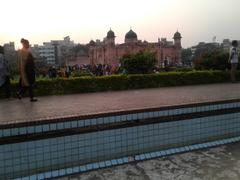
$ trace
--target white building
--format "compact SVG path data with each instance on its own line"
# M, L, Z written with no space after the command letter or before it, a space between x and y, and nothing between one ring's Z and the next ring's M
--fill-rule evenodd
M15 43L14 42L10 42L8 43L7 43L3 45L4 49L4 51L12 52L15 51Z
M33 50L37 55L46 59L47 64L52 65L60 65L64 64L65 60L65 57L68 52L68 49L74 47L74 42L70 40L70 39L69 35L62 40L52 40L49 42L44 42L43 45L34 45Z
M41 46L35 45L33 48L36 54L41 57L45 58L47 64L54 65L56 64L55 51L54 46L50 43L46 43L48 42L42 44L44 45Z

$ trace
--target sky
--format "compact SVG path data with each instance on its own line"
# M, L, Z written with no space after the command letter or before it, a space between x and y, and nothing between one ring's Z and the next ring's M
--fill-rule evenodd
M1 0L1 8L0 45L13 41L15 42L17 47L21 46L19 42L21 38L27 38L31 44L40 44L52 40L59 40L68 35L76 43L88 43L90 40L103 39L106 35L110 28L115 32L117 43L123 43L125 35L131 28L136 32L139 40L146 40L150 42L157 42L158 38L165 37L169 40L172 40L173 34L178 30L182 35L182 45L186 48L199 43L197 42L211 42L215 35L220 43L224 38L235 39L240 39L240 0Z

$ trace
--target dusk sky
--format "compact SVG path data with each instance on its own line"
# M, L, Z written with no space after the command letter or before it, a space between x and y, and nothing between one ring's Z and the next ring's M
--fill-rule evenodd
M210 42L215 35L219 43L225 38L236 39L240 39L240 0L146 0L88 0L88 1L74 0L2 0L1 6L0 45L14 40L19 47L19 42L22 37L29 39L31 44L41 44L45 41L55 40L59 40L68 35L77 43L87 43L92 39L103 39L110 28L115 32L117 43L123 43L126 32L131 28L137 33L139 39L151 42L157 41L158 38L165 37L172 41L173 34L178 30L183 35L182 43L184 47L188 47L196 44L201 41Z

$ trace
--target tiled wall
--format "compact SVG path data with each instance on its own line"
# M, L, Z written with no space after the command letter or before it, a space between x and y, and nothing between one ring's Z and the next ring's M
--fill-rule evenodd
M15 136L20 135L25 135L35 133L40 133L52 131L57 130L61 130L74 128L78 128L96 125L107 124L119 122L138 120L149 118L154 118L159 117L170 116L200 112L205 112L217 110L222 110L240 107L240 102L234 102L232 103L208 105L207 105L195 107L181 108L164 110L155 111L151 112L144 112L129 114L122 115L110 116L95 118L91 118L82 120L66 121L67 122L53 123L34 126L27 126L15 128L8 128L0 129L0 138L3 137Z
M99 131L88 133L52 138L50 137L45 139L0 145L0 179L11 179L19 177L32 176L25 179L43 179L65 175L73 172L81 172L80 165L110 160L117 160L123 157L129 157L145 153L151 152L193 144L240 136L240 112L234 113L178 121L166 122L152 124ZM136 119L145 119L153 117L168 116L172 116L178 114L239 107L240 103L227 104L188 108L135 114L84 120L44 125L33 127L26 127L18 128L18 130L12 129L10 131L2 130L2 137L31 133L42 132L64 128L89 126L97 124L125 121L130 121ZM105 163L102 167L106 167ZM79 167L77 171L76 167Z

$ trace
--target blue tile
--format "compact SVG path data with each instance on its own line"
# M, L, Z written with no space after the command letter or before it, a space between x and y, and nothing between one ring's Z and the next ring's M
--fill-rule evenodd
M115 121L115 116L111 116L110 118L109 116L109 123L114 123Z
M3 132L3 136L5 137L10 136L11 131L9 130L11 129L4 129Z
M111 161L107 160L109 161L106 161L106 165L107 167L112 166L112 165Z
M97 119L95 118L91 119L90 120L90 125L97 125Z
M50 124L50 129L52 130L56 130L56 124Z
M93 169L98 169L99 167L99 163L93 163Z
M123 160L121 159L117 159L118 164L123 164Z
M103 118L97 118L97 124L103 124Z
M116 159L112 160L111 161L112 165L117 165L118 164Z
M157 157L161 157L162 155L160 151L157 151L156 153Z
M114 117L116 118L116 120L115 118L116 122L120 122L121 121L121 117L119 116Z
M149 112L148 116L149 114L149 118L154 118L154 112Z
M140 156L138 155L137 155L133 158L138 161L140 160Z
M78 121L72 121L71 124L71 128L77 128L78 126Z
M43 132L46 132L50 130L50 128L49 124L46 124L42 126L43 130Z
M127 115L121 115L121 121L126 121L127 119Z
M174 110L169 110L168 116L169 114L169 116L174 115Z
M59 175L59 170L54 170L56 171L52 171L52 177L58 177Z
M139 119L143 119L143 113L139 113L137 114L138 118Z
M37 133L41 133L43 131L42 126L43 125L37 125L39 126L35 126L35 132ZM21 127L20 129L20 135L21 133ZM25 133L24 132L24 134L25 134Z
M138 118L137 114L133 114L132 116L132 120L137 120Z
M24 177L22 178L20 179L22 180L29 180L29 177Z
M66 170L66 174L72 174L73 173L73 169L71 168L67 168Z
M168 116L169 112L169 110L163 110L165 111L161 111L161 116Z
M126 120L128 121L132 120L132 115L130 114L128 114Z
M215 141L211 143L215 146L216 146L219 144Z
M165 153L166 151L166 155L168 155L172 154L171 151L172 150L166 150Z
M79 167L74 167L73 169L73 173L79 173L80 169Z
M99 163L100 168L104 168L106 165L104 164L106 163L102 161L100 162Z
M189 150L191 151L195 150L194 146L189 146Z
M146 158L144 154L141 154L140 156L140 160L145 160Z
M151 153L150 154L151 158L156 158L157 156L158 155L154 152L153 152Z
M158 112L155 111L153 114L154 114L154 117L158 117Z
M221 140L218 142L222 145L224 145L224 141L222 140Z
M33 176L29 176L29 180L37 180L37 175L31 175Z
M44 174L42 173L43 174L38 174L37 177L38 180L40 180L44 179Z
M14 128L12 129L11 130L11 136L15 136L19 134L19 129L18 128ZM1 133L0 131L0 134L1 137ZM3 130L0 130L1 131L2 131Z
M177 152L177 150L176 149L172 149L170 150L172 154L178 153Z
M145 155L146 159L151 159L151 157L150 153L146 153Z
M79 120L78 123L78 127L84 127L84 120Z
M66 170L65 169L61 169L60 171L59 169L59 176L63 176L66 175Z
M128 163L129 161L130 160L126 157L124 157L123 160L124 163Z
M104 125L105 124L109 124L110 122L110 121L109 117L104 117L103 120Z
M85 125L86 126L90 126L91 124L91 123L90 119L86 119L85 121L84 119ZM103 118L102 117L102 119L103 119Z
M71 128L71 122L65 122L64 124L64 128L67 129ZM52 125L52 124L51 123L51 125ZM51 129L52 129L52 128L51 127Z
M212 147L214 145L210 142L209 142L205 144L207 145L205 146L209 147Z
M64 129L64 123L57 123L57 129L59 130L60 129Z
M181 152L180 148L177 148L175 149L176 153L180 153Z
M167 155L166 151L160 151L161 155L162 156L163 156Z
M86 167L87 171L94 169L93 168L93 164L87 164Z
M44 174L45 178L51 178L52 177L52 173L51 172L47 172L45 173Z
M149 113L148 112L144 112L146 113L143 113L143 118L146 119L149 117Z

